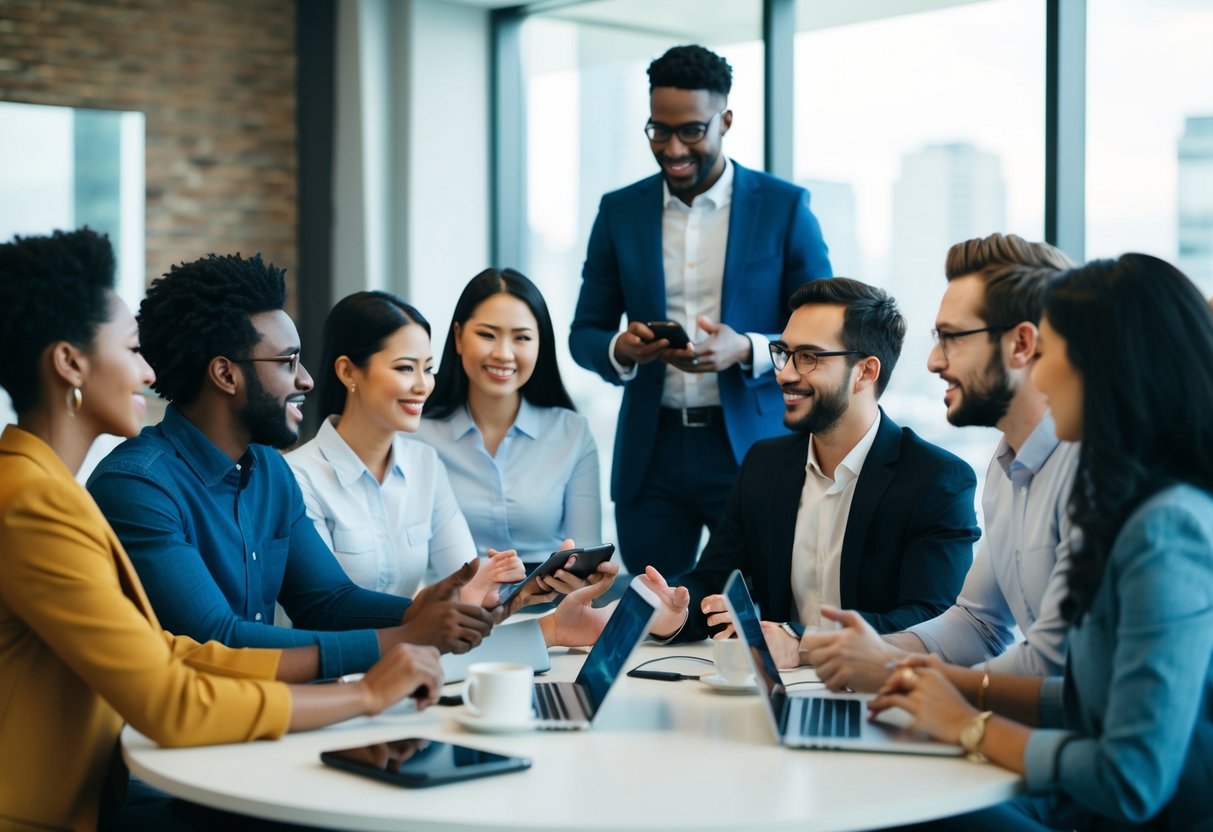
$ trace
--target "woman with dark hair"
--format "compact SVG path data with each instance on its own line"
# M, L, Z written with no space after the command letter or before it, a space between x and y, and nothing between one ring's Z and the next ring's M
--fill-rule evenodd
M15 828L130 828L131 807L119 808L127 777L117 753L118 736L125 721L164 746L189 746L269 738L378 712L407 695L416 695L422 708L435 700L442 679L435 648L399 645L386 652L361 681L350 685L286 685L313 679L319 669L317 648L237 649L175 637L161 629L130 560L96 504L74 477L93 441L102 433L129 437L138 433L146 407L142 393L155 376L140 353L136 321L114 290L114 259L108 240L87 230L16 239L0 247L0 385L10 394L18 420L0 438L0 732L0 826ZM191 810L165 798L138 810L148 828L170 828Z
M433 386L430 325L418 311L392 293L365 290L342 299L325 319L318 399L324 420L315 438L285 456L301 487L308 515L351 579L364 588L406 596L414 596L430 565L438 577L452 573L477 554L472 537L453 494L445 468L432 448L399 435L416 431ZM489 550L490 560L460 592L463 602L481 604L498 583L523 578L523 568L514 553Z
M954 828L1213 830L1213 558L1213 341L1213 314L1194 285L1173 266L1147 255L1128 254L1062 273L1048 288L1033 382L1048 398L1059 439L1083 442L1069 510L1082 538L1074 554L1064 610L1072 623L1065 677L1049 679L1007 677L972 670L950 685L933 656L915 659L893 674L872 705L874 712L900 706L915 716L918 725L940 739L960 743L973 759L988 760L1023 774L1032 796L950 822Z
M551 318L541 292L528 278L514 270L489 268L472 278L458 300L445 344L435 389L417 437L436 449L449 473L458 499L478 547L495 541L512 547L528 565L541 561L567 538L586 546L600 542L601 506L597 449L585 418L577 414L560 378Z

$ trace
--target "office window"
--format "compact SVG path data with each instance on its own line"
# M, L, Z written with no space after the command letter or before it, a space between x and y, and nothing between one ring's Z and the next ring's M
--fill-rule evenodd
M556 330L562 375L579 410L590 420L600 453L603 481L605 539L613 539L613 516L607 495L620 390L574 364L567 351L567 337L580 287L580 275L589 234L601 195L659 171L642 131L648 116L648 63L673 45L696 42L718 51L734 68L734 84L729 103L736 115L723 147L730 157L757 170L763 168L763 46L761 40L761 3L757 0L666 0L659 4L629 0L600 0L533 15L524 21L521 32L525 107L525 262L516 265L539 285L551 309Z
M1213 6L1204 0L1121 0L1115 3L1088 3L1087 84L1086 252L1089 258L1116 256L1127 251L1142 251L1172 261L1196 282L1206 296L1213 295L1213 48L1209 48L1213 24Z
M1031 240L1043 240L1044 182L1045 3L1041 0L917 0L896 5L898 14L889 17L888 3L829 4L800 0L795 43L795 179L812 191L812 207L822 223L836 273L881 286L895 295L910 326L899 364L881 403L895 420L965 458L981 476L997 440L994 431L952 428L945 420L944 383L925 369L934 317L946 285L942 266L949 245L996 231L1015 232Z

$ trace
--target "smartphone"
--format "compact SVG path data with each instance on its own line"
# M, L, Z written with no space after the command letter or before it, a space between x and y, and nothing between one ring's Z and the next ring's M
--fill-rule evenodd
M571 574L582 579L586 579L595 572L600 564L610 559L615 549L614 544L606 543L595 546L558 551L551 554L543 563L531 570L523 581L501 589L499 593L499 604L505 605L526 586L533 583L537 578L550 576L563 567L570 556L576 557L574 563L565 569Z
M676 349L685 348L690 342L690 338L680 323L672 321L650 321L645 324L654 332L654 339L664 339L668 340L670 347Z
M322 752L320 758L323 763L333 767L404 787L422 788L527 769L533 764L530 758L513 757L469 747L421 738L412 737L375 743L364 746Z

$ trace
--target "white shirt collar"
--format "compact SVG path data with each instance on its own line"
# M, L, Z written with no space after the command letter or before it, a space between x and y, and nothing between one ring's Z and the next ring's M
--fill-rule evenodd
M879 411L872 424L863 436L841 461L835 470L833 484L825 493L832 494L841 491L852 481L858 478L875 439L881 420ZM816 458L814 444L810 436L806 468L807 472L826 480L830 479L823 472Z
M333 468L339 482L343 488L348 487L364 474L375 478L363 462L335 429L339 416L333 415L323 420L316 436L316 441L321 453ZM394 436L389 458L387 471L389 475L394 473L404 477L404 472L399 464L396 443L400 438Z

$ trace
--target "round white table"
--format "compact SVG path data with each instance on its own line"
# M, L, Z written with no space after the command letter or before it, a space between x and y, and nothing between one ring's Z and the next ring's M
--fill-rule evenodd
M313 732L288 735L280 741L164 750L128 726L122 735L123 754L131 771L150 784L173 795L214 808L293 823L348 830L624 830L628 832L684 830L859 830L942 817L997 804L1020 793L1021 778L993 765L974 764L962 758L786 749L777 745L758 696L723 696L697 681L666 682L621 677L591 727L586 731L480 735L461 728L451 715L459 709L435 706L420 714L400 706L375 718L360 718ZM321 751L410 736L449 741L534 759L531 770L426 789L404 789L330 768L318 760ZM711 655L708 644L639 647L625 667L659 656ZM557 650L548 679L573 679L585 654ZM671 658L650 668L700 674L711 672L709 665ZM785 674L785 682L814 679L811 669Z

